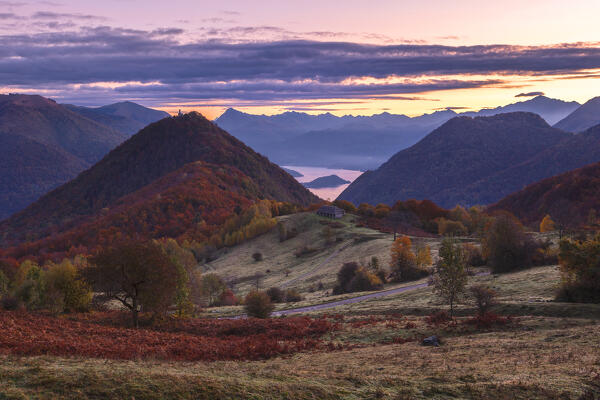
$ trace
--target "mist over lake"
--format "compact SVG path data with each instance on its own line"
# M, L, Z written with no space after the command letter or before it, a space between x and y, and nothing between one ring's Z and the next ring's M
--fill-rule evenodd
M284 167L298 172L304 176L300 177L296 177L297 180L302 183L310 182L320 177L331 175L336 175L343 179L353 182L359 176L363 173L363 171L344 169L336 169L319 167L297 166L289 166L287 165L282 167ZM313 188L309 189L312 193L325 200L335 200L339 194L349 186L349 183L335 187L327 188L318 188L320 189Z

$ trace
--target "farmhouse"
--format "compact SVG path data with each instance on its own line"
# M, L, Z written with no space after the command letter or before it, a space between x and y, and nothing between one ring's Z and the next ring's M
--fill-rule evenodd
M317 215L324 217L335 219L341 218L344 216L345 212L344 210L334 206L323 206L317 210Z

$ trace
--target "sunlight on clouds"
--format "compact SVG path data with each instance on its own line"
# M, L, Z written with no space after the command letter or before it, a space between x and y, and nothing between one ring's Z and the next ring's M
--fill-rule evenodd
M145 82L135 81L119 82L97 82L82 84L73 84L69 85L76 90L91 88L114 89L125 87L134 86L142 86L140 87L149 86L159 86L163 85L160 81Z

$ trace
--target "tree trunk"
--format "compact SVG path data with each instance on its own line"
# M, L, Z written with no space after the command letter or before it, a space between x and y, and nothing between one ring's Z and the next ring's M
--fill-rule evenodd
M135 329L139 328L138 313L137 297L136 299L134 296L133 300L132 315L133 325Z

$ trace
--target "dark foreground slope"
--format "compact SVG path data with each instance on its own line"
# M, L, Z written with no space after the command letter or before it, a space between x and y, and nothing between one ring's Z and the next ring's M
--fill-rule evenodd
M519 112L486 117L457 117L444 124L415 145L398 153L376 170L365 173L352 183L338 198L358 204L364 202L393 204L396 200L417 199L429 199L446 208L459 204L469 205L492 202L530 182L525 179L517 179L509 185L500 184L496 185L475 184L486 180L502 171L524 162L572 137L573 135L551 127L536 114Z

